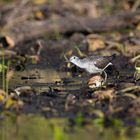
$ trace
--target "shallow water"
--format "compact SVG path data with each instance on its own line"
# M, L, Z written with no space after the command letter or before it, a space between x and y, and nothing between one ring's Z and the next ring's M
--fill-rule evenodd
M80 88L82 82L80 81L84 78L78 77L73 78L71 74L72 73L66 72L62 72L58 71L53 68L46 68L42 69L38 68L26 68L26 70L24 71L15 72L13 77L10 81L9 83L9 87L14 89L15 88L22 86L32 86L30 87L34 88L40 92L46 91L46 88L47 90L49 86L54 87L60 88L64 90L64 89L66 90L75 89L75 90Z

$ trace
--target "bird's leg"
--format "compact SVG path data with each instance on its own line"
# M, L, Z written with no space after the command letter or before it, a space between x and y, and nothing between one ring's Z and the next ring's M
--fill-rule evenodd
M105 77L105 79L104 84L107 80L107 73L103 70Z
M109 63L105 66L103 70L105 78L104 83L107 81L107 72L106 74L105 69L110 65L112 65L111 61L110 63Z
M104 67L103 71L109 66L113 64L111 62L109 63Z
M85 88L84 87L84 80L82 78L81 89Z
M85 77L89 77L90 76L85 73L83 73L81 81L81 89L82 91L85 87Z

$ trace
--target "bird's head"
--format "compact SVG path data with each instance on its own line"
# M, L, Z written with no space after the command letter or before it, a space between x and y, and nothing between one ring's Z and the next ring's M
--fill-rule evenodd
M76 64L79 60L80 59L76 56L72 56L69 60L71 63Z

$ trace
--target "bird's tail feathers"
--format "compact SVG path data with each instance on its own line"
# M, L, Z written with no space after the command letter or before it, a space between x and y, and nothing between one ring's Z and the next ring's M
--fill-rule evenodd
M117 55L115 54L111 55L113 56L108 56L110 57L110 61L111 61L116 58Z
M113 59L117 57L116 56L118 55L114 54L112 56Z

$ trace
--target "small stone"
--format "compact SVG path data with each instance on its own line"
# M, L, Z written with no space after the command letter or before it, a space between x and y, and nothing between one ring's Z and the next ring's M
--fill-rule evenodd
M102 76L98 75L97 75L93 76L93 77L89 79L87 85L88 83L88 87L94 89L92 88L97 88L101 87L104 83L104 78L103 80Z

